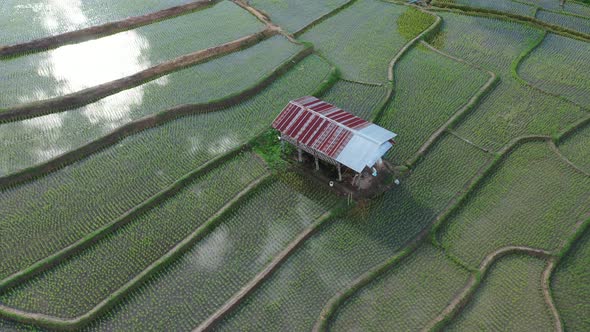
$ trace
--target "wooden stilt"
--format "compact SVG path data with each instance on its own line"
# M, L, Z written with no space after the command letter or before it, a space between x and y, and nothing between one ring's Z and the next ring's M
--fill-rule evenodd
M319 171L319 161L317 155L314 155L315 161L316 172L317 171Z
M299 147L298 149L298 161L301 162L302 162L302 151Z
M339 163L337 164L338 176L338 181L341 182L342 180L341 168L341 164Z

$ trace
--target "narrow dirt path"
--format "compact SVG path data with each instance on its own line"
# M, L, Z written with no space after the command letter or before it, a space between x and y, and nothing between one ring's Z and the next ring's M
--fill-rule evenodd
M220 217L234 206L238 204L252 190L271 177L271 174L266 174L251 183L230 200L204 223L183 240L176 245L164 255L155 261L121 287L99 303L93 308L84 314L74 318L62 318L43 314L27 312L0 304L0 317L16 321L22 323L31 324L45 328L51 329L72 330L78 329L86 325L117 303L120 299L128 294L162 267L172 261L216 227Z

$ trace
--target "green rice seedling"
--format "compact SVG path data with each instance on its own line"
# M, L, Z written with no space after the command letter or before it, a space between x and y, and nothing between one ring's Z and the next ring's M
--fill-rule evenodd
M269 15L272 21L291 32L296 32L302 29L321 17L329 14L341 6L349 2L351 0L254 0L249 2L254 7Z
M259 272L290 242L301 232L336 203L337 197L327 191L317 187L309 180L292 173L287 173L264 185L221 218L217 227L172 264L161 271L107 314L86 330L93 331L116 330L127 330L148 331L162 329L180 331L189 331L203 321L250 281Z
M523 79L540 88L546 91L559 94L569 99L585 106L590 107L590 83L587 78L590 71L590 43L580 41L553 34L548 34L544 40L522 63L519 67L519 73Z
M567 158L576 165L587 172L590 172L590 124L578 129L572 134L567 136L563 141L559 142L559 149L565 156Z
M543 36L543 32L526 25L493 18L466 16L449 13L441 13L445 22L442 33L435 39L435 44L443 50L453 55L479 65L498 74L500 81L496 88L483 98L479 106L466 117L456 129L460 135L487 149L498 150L511 140L524 135L553 135L585 116L585 112L575 105L559 98L543 93L525 85L512 77L513 62L536 41Z
M387 82L387 69L390 61L407 41L398 30L396 21L407 10L407 7L375 0L359 0L336 15L327 19L304 33L300 38L303 40L312 42L317 50L335 64L342 72L343 78L368 82Z
M541 285L542 275L546 262L538 258L521 255L511 255L502 258L495 263L483 278L482 282L474 296L465 308L446 330L451 331L499 330L520 331L549 331L554 329L549 309L545 303Z
M559 264L552 277L551 288L554 301L566 330L571 331L584 331L590 329L590 318L587 314L590 309L590 304L587 299L590 298L590 263L590 230L586 230L582 236L575 244Z
M400 164L412 157L429 137L446 122L454 114L460 110L469 100L485 83L489 78L488 74L462 63L455 61L423 47L417 47L409 51L396 67L394 76L395 82L393 99L386 109L378 124L397 133L399 137L395 140L399 143L388 153L387 157L396 163Z
M393 326L399 331L416 331L421 329L441 311L466 283L470 273L446 257L442 251L429 244L425 243L412 254L395 265L386 273L365 287L346 302L332 319L330 330L337 331L390 331Z
M579 17L551 12L540 10L537 14L537 19L549 23L567 28L576 31L584 33L590 35L590 17L586 18Z
M126 212L167 187L175 181L213 158L221 156L247 142L266 129L289 100L311 93L330 72L330 66L318 57L311 55L256 96L232 107L210 113L187 116L129 137L117 144L61 170L54 172L35 181L0 191L0 204L3 210L0 220L0 257L0 278L4 278L75 242L85 235L108 224Z
M406 242L414 238L421 230L432 222L435 217L485 161L485 153L449 135L440 141L418 166L407 180L402 179L401 185L370 202L357 205L347 216L324 225L294 253L285 262L267 281L221 323L218 329L225 331L251 331L268 330L309 331L326 303L336 292L343 289L367 270L395 255ZM429 190L423 190L424 186L428 186Z
M435 17L431 14L425 12L414 8L410 6L399 18L397 21L398 31L408 42L432 25L435 21Z
M385 86L368 85L347 81L340 80L324 95L321 98L321 99L333 104L357 116L367 120L370 120L376 109L383 101L387 92Z
M555 154L544 141L521 144L503 161L500 166L471 192L462 206L447 220L439 234L440 241L447 250L472 267L477 267L488 253L509 245L522 245L552 251L571 234L573 226L590 207L590 179L572 168Z
M226 97L240 92L257 84L302 49L302 46L294 44L281 36L274 36L251 47L208 62L167 75L155 81L110 96L88 105L72 110L48 115L26 120L0 124L0 144L3 152L0 156L0 177L38 164L62 154L76 149L134 120L184 104L204 103Z
M0 6L0 25L2 32L0 39L0 45L8 45L26 42L31 40L50 36L126 18L132 16L137 16L188 3L193 0L149 0L137 2L128 2L113 0L102 1L94 0L77 1L73 0L47 1L31 0L5 0Z
M231 41L262 30L264 25L243 9L229 1L224 1L211 8L116 34L31 55L0 61L0 89L3 93L0 99L0 108L64 95L128 76L174 58Z
M267 172L263 162L251 153L244 153L206 173L178 193L85 250L54 268L0 295L0 303L26 311L40 313L63 318L71 318L79 316L90 310L138 274L201 226L212 216L249 184Z

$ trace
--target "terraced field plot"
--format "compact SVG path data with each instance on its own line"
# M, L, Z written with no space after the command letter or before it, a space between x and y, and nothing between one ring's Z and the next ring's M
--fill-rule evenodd
M310 189L311 185L307 180L293 174L284 177L263 185L220 220L215 228L177 261L152 278L141 288L109 314L87 329L92 330L148 329L155 324L175 330L189 330L195 327L243 286L306 227L310 226L318 218L335 204L337 198L324 190ZM155 302L149 301L154 298L161 299Z
M0 124L0 139L3 152L0 158L0 176L35 165L77 148L106 134L131 121L163 111L179 105L205 103L235 94L256 85L278 67L302 50L302 46L291 43L281 36L275 36L247 49L192 67L165 76L155 81L118 93L77 109L22 121Z
M244 154L214 169L192 183L185 189L144 214L134 219L128 224L59 266L20 286L0 296L0 303L26 311L41 313L59 317L69 318L82 315L97 305L105 298L138 274L188 236L202 226L233 197L266 172L262 162L251 154ZM242 167L247 168L250 172L243 172L238 176ZM63 289L68 289L68 293L63 293Z
M395 73L395 88L393 100L385 110L383 116L378 122L382 126L396 132L400 136L397 140L400 144L391 150L388 157L396 163L402 163L413 156L424 142L440 127L466 104L469 100L485 83L490 78L487 73L443 56L422 46L412 49L397 65Z
M498 260L483 279L482 285L459 318L452 322L447 331L493 330L502 329L513 331L529 330L534 331L550 331L553 327L549 310L543 298L540 284L543 270L546 264L544 260L525 256L511 255Z
M85 234L101 227L168 186L173 182L213 158L221 156L245 143L267 127L288 100L310 93L328 74L329 66L318 57L313 56L305 59L290 72L254 98L232 107L216 112L185 117L126 139L120 143L71 166L35 181L0 193L0 203L4 210L0 223L3 240L0 254L6 257L0 264L0 279L5 277L70 244ZM243 131L244 126L250 130Z
M387 81L387 70L389 62L407 41L398 31L397 20L406 11L407 7L375 0L359 0L335 16L329 18L304 33L300 38L313 43L319 52L330 59L342 72L344 78L366 82L373 82L378 83ZM377 12L381 13L377 17L373 15Z
M183 55L237 39L261 30L265 27L252 16L230 1L223 1L213 7L181 16L172 20L166 20L143 27L109 36L26 56L0 61L0 89L3 93L0 99L0 108L63 95L121 78ZM195 39L195 35L203 36ZM226 25L229 20L232 24Z
M478 145L491 150L498 150L511 140L524 135L554 135L589 113L577 106L554 96L548 95L527 86L513 78L510 70L513 63L535 40L542 37L542 32L525 25L489 18L473 17L447 13L442 13L445 23L442 33L433 41L434 45L453 55L479 65L498 74L501 80L497 87L483 99L480 105L457 126L458 133Z
M551 150L545 141L523 144L510 154L497 170L482 182L463 206L450 219L439 235L443 245L451 253L472 267L477 267L486 255L505 246L519 245L548 250L555 250L573 231L574 224L590 211L590 178L580 173L564 162Z
M5 0L0 5L0 29L2 33L0 37L0 46L25 42L35 39L71 31L126 18L130 16L137 16L188 3L194 0L150 0L129 3L113 0L101 1L93 0L87 1L68 0L52 1L30 0ZM23 26L27 27L26 31L21 30Z
M590 18L585 18L551 12L541 10L537 13L536 17L542 21L556 25L565 27L575 31L590 35Z
M586 80L587 74L590 70L590 44L588 43L568 38L553 34L549 34L543 41L523 62L519 68L519 73L525 80L546 91L559 94L586 107L590 107L590 83Z
M0 108L77 91L204 48L213 47L264 30L244 43L196 65L176 67L105 97L81 92L79 102L54 109L41 102L32 113L0 124L0 331L310 331L332 331L497 330L532 331L555 330L560 317L566 330L587 330L588 239L590 210L590 161L587 40L556 28L546 32L538 19L545 13L574 21L590 15L589 7L570 0L561 12L556 0L451 1L472 8L458 11L425 7L419 8L383 0L220 0L203 9L90 41L0 61ZM399 134L387 155L375 195L362 200L334 182L335 168L322 163L319 173L309 163L297 163L294 148L283 146L270 124L289 101L312 94ZM187 1L177 0L138 3L86 0L8 2L0 3L0 29L9 21L0 38L33 38L157 10ZM8 15L15 5L24 17ZM344 182L355 174L344 168ZM513 249L503 256L507 246L530 246ZM490 16L489 9L507 14Z
M468 271L464 269L446 257L442 251L426 243L410 256L394 266L390 271L363 289L342 307L334 318L334 322L330 329L334 331L388 331L392 325L403 331L416 331L422 328L442 310L450 299L460 290L467 281Z
M433 149L434 153L419 164L412 177L398 187L366 206L358 206L346 217L327 224L315 235L303 244L254 295L223 322L218 330L233 331L239 329L245 331L256 331L262 329L300 331L310 330L326 302L339 290L345 287L362 273L392 256L408 241L412 239L433 220L457 191L473 176L486 160L482 152L452 137L447 137ZM419 190L420 186L428 182L432 188L427 192ZM456 149L455 144L459 144L462 149Z

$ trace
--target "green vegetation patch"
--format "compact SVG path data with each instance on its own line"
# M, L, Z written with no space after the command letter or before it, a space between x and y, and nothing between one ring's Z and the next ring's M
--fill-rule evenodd
M0 108L60 96L121 78L183 55L235 40L239 38L262 30L265 26L253 16L232 2L224 1L214 7L116 34L31 55L0 61L0 90L2 94L0 101Z
M447 258L442 251L429 244L424 244L408 257L395 265L385 274L361 290L344 304L337 313L331 327L332 331L390 331L393 326L399 331L418 331L438 314L466 283L470 273Z
M21 121L0 124L0 139L3 143L3 151L0 155L0 176L15 172L35 165L80 147L134 120L166 110L178 105L204 103L230 96L236 94L257 84L303 48L280 36L275 36L246 49L164 76L157 80L107 97L80 108Z
M502 247L512 245L522 245L551 251L556 249L561 242L570 236L574 225L590 207L590 179L576 171L562 160L551 150L546 142L532 142L521 145L507 157L498 168L482 182L476 190L471 192L466 202L447 222L439 235L444 247L472 267L478 267L485 256Z
M407 41L411 40L429 27L435 22L435 16L414 8L410 6L399 18L397 21L398 31Z
M412 157L429 137L466 104L469 100L485 83L489 78L488 74L464 64L455 61L423 47L417 47L412 49L404 56L395 69L395 91L393 100L386 109L378 124L398 134L396 140L398 144L388 153L387 157L396 163L400 164Z
M197 326L241 289L301 232L323 214L333 207L337 200L336 196L315 186L312 182L292 173L288 173L260 187L219 221L218 226L172 264L164 269L148 281L107 314L99 319L86 330L93 331L131 330L138 331L151 331L163 329L177 331L189 331ZM298 191L301 186L304 190Z
M590 82L588 79L588 73L590 73L590 43L572 39L553 34L548 34L543 41L522 63L519 68L519 73L525 80L546 91L559 94L582 105L590 107Z
M418 166L412 175L399 186L370 202L358 204L349 215L325 225L299 248L253 295L222 322L218 330L233 331L253 331L268 330L309 331L329 299L367 270L395 255L407 241L411 240L425 227L430 224L447 203L477 171L485 159L485 154L453 137L445 137ZM430 190L423 190L427 185Z
M544 300L541 287L542 273L546 263L540 259L522 255L510 255L499 260L493 265L485 276L475 295L456 319L448 327L447 331L489 331L493 330L514 331L548 331L553 330L552 316Z
M590 280L590 249L590 228L582 236L567 255L560 263L553 275L551 284L554 301L566 330L573 331L585 331L590 329L590 318L587 313L590 312Z
M386 82L388 66L391 60L407 41L397 30L397 20L406 11L407 7L376 0L359 0L336 15L327 19L303 34L300 38L313 43L316 50L333 62L342 72L343 78L368 82Z
M0 248L0 278L6 277L71 244L87 234L107 224L213 158L219 157L249 141L269 127L272 121L290 100L312 93L330 71L330 66L317 56L309 56L256 96L232 107L210 113L187 116L129 137L119 143L70 166L34 181L0 192L0 204L3 210L0 219L0 236L2 240Z

